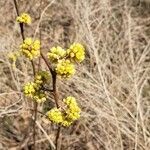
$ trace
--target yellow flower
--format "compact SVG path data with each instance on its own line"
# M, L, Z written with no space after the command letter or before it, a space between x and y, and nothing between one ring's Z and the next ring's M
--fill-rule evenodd
M16 21L20 23L31 24L31 19L30 15L26 13L22 13L21 15L16 18Z
M33 96L33 98L37 103L41 103L46 101L46 94L42 92L43 93L38 92L34 94L36 95Z
M77 105L76 99L74 97L70 96L69 96L65 99L63 99L63 101L67 106L76 105Z
M57 47L53 47L49 50L51 51L47 53L47 55L50 61L55 62L56 62L60 59L64 57L66 52L65 51L65 50L58 46Z
M20 46L20 49L24 56L30 59L31 60L34 58L36 58L40 56L40 41L39 40L35 40L35 41L31 38L26 38Z
M54 108L49 111L48 112L47 114L49 119L55 123L59 123L63 126L69 127L67 126L69 126L76 120L80 118L81 109L79 107L77 103L75 98L70 96L63 100L63 101L66 105L68 107L63 108L62 110L57 108Z
M69 48L68 50L67 48L67 52L66 52L69 58L74 61L77 62L82 62L85 58L85 50L84 46L78 43L73 43Z
M63 120L61 124L61 125L66 127L70 126L73 122L68 120Z
M56 72L60 77L64 78L68 78L74 74L75 73L75 69L74 64L73 64L68 60L60 60L57 65L56 68Z
M67 105L66 114L67 114L66 117L68 120L72 120L73 121L79 119L80 117L81 110L78 105L75 98L70 96L68 97L67 98L63 100L66 105Z
M44 71L39 71L36 75L34 81L36 85L41 86L41 85L46 83L50 80L50 76L48 72Z
M29 97L36 101L38 103L45 102L46 100L46 96L45 92L40 90L40 86L39 86L33 82L30 82L26 84L23 89L24 91L25 96Z
M24 90L24 94L29 97L33 98L35 91L35 86L34 82L30 82L26 84L23 89Z
M63 115L61 111L57 108L55 108L51 109L51 110L47 112L48 117L52 122L57 123L62 123L63 121Z
M41 71L37 73L35 77L34 82L30 82L25 85L24 88L24 94L29 97L36 101L38 103L45 102L47 97L45 91L41 88L45 85L43 84L46 84L50 78L49 73L45 71Z

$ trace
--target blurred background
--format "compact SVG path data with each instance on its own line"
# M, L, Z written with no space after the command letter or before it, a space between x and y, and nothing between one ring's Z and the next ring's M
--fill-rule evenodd
M86 58L84 62L76 68L77 71L74 77L66 81L60 79L58 82L61 99L65 96L74 95L77 99L82 109L81 119L68 128L62 129L60 146L62 150L150 150L150 0L29 0L18 0L19 11L29 13L32 18L32 24L29 26L25 26L25 37L31 37L36 36L37 39L41 38L42 50L44 54L53 46L59 45L66 48L73 42L79 42L86 46ZM25 59L21 58L17 60L15 69L12 68L11 63L8 58L8 54L19 49L19 45L22 41L20 34L20 29L18 23L16 23L16 11L14 5L13 0L0 0L0 150L15 150L20 149L29 150L33 147L32 133L26 134L30 125L31 111L29 110L32 106L31 101L26 99L22 93L22 86L32 79L32 70L30 62ZM36 128L36 144L37 150L50 150L55 142L55 138L57 127L46 120L42 115L38 114L38 124ZM39 110L43 109L48 110L52 104L47 102L39 107ZM41 61L41 69L47 69L42 60ZM51 95L49 95L49 102L53 100Z

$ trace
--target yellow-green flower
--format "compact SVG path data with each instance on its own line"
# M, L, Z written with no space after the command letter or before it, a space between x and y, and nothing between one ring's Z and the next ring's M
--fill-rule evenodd
M57 108L55 108L51 109L51 110L47 112L48 117L52 122L57 123L62 123L63 119L63 115L61 111Z
M24 90L24 94L29 97L33 98L34 94L36 90L35 91L35 86L34 82L30 82L26 84L23 89Z
M16 18L16 20L17 22L27 24L31 24L31 19L30 15L26 13L22 13L21 15Z
M41 103L46 101L46 97L47 98L45 93L43 92L39 93L41 92L38 92L34 94L33 98L37 103Z
M66 127L70 126L73 122L68 120L63 120L61 124L61 125Z
M25 85L24 88L24 94L29 97L36 101L38 103L45 102L47 98L45 91L42 89L45 84L47 83L50 78L49 73L45 71L41 71L37 73L35 77L34 82L30 82Z
M69 58L74 61L77 62L82 62L85 58L85 50L84 46L78 43L76 43L72 44L69 48L70 49L67 49L67 52L66 52Z
M59 123L60 125L68 127L69 126L76 120L80 118L81 109L79 107L77 103L75 98L70 96L63 100L63 101L65 104L67 106L62 109L54 108L49 111L48 112L47 114L49 119L55 123Z
M68 120L72 120L73 121L79 119L80 117L81 110L78 105L75 98L70 96L68 97L67 98L63 100L66 105L67 105L66 114L67 114L66 117Z
M39 71L36 75L34 81L34 82L37 86L41 86L43 84L47 83L50 79L50 74L46 71Z
M74 74L75 72L75 68L74 64L73 64L68 60L60 60L57 65L56 68L56 72L60 77L64 78L68 78Z
M65 52L66 53L64 49L63 49L59 46L55 47L52 47L48 53L47 54L48 57L50 61L55 62L56 62L60 59L61 59L65 56Z
M38 40L34 40L31 38L26 38L20 46L20 50L23 54L23 55L31 60L34 58L36 58L40 56L40 41Z
M26 84L23 89L24 91L25 96L29 97L36 101L38 103L45 102L46 100L46 95L44 91L40 90L40 85L39 87L36 83L32 82L30 82Z

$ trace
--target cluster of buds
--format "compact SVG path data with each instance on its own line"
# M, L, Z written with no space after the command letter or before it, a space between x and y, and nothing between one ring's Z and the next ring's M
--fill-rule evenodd
M31 24L31 19L30 15L26 13L23 13L19 16L18 16L16 20L18 23Z
M27 38L25 39L24 39L23 43L20 44L20 47L18 51L14 52L9 54L9 57L12 62L12 63L15 68L15 63L18 57L22 55L31 60L40 56L40 42L39 40L35 40L31 38ZM16 18L16 21L21 24L31 24L31 19L30 15L26 13L22 13L21 15Z
M48 54L48 58L52 63L56 63L54 64L55 66L55 70L58 75L62 78L68 78L72 76L73 74L74 76L75 70L75 63L82 62L84 60L85 56L85 50L83 46L84 45L82 45L78 43L76 43L72 44L67 50L65 50L62 48L58 46L59 47L52 47L48 53L47 56Z
M34 40L31 38L26 38L20 46L20 51L23 55L31 60L34 58L36 58L40 56L40 41L38 40Z
M48 117L51 121L55 123L60 124L63 126L69 126L76 120L80 118L81 109L79 107L77 103L75 98L70 96L68 97L67 98L63 100L65 106L63 107L65 108L54 108L47 112Z
M45 102L46 100L46 94L44 90L43 89L44 86L50 79L49 73L45 71L40 71L35 77L34 82L28 82L24 87L24 94L28 97L32 98L34 100L38 103Z
M24 43L20 44L20 50L14 52L9 54L9 58L12 62L12 63L15 68L15 65L16 61L19 56L24 56L30 60L34 60L32 59L36 58L40 56L40 41L38 40L34 40L31 38L27 38L22 42Z

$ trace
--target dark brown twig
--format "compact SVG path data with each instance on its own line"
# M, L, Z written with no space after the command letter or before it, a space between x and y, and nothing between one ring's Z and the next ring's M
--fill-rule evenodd
M38 106L37 102L34 102L34 118L33 131L33 149L36 150L35 141L36 141L35 137L36 139L36 127L37 113L37 106Z
M57 75L55 71L53 70L52 69L50 65L45 57L41 51L40 54L41 52L41 56L48 68L52 76L53 92L54 98L57 108L59 108L60 107L58 101L59 98L58 97L57 84ZM36 149L35 146L35 140L36 130L35 126L36 124L37 114L38 110L37 109L38 104L35 101L34 103L34 117L33 132L33 148L34 150ZM61 126L59 126L57 131L56 138L56 150L59 150L60 148L59 142L61 130ZM20 27L20 30L23 42L25 40L24 29L23 23L19 23ZM17 15L18 17L19 15L19 11L18 7L17 2L18 1L14 0L14 4L16 9ZM31 62L33 70L33 71L34 77L36 73L34 63L32 60ZM40 32L40 40L41 38L41 30ZM40 12L41 14L41 9ZM40 64L40 59L39 62Z
M40 27L40 24L39 26L39 37L41 44L41 48L42 46L42 31ZM38 64L38 72L40 70L41 62L41 57L39 57ZM39 13L39 18L41 16L41 12L42 0L40 0L40 4ZM41 49L40 47L40 51L41 53Z
M56 150L60 150L61 146L60 148L60 140L61 130L61 126L58 126L57 132L56 135Z
M53 84L53 92L54 98L57 108L61 107L59 105L58 99L59 100L57 88L56 84L57 86L57 76L56 72L53 72L52 76ZM56 143L56 150L60 150L60 143L59 145L60 141L59 143L60 139L61 131L61 126L58 126L57 132L56 135L56 141L55 139Z
M35 128L37 116L37 107L38 105L35 101L34 103L34 117L33 132L33 136L34 146L34 150L35 150L35 142L36 128ZM25 39L24 31L24 27L23 23L19 23L20 27L20 31L22 38L23 42ZM18 17L20 15L19 10L17 3L17 2L18 1L14 0L14 3L17 15ZM36 73L35 68L34 62L31 60L31 64L33 69L33 71L34 77Z
M20 27L21 34L23 42L25 40L24 31L23 23L19 23ZM15 9L16 9L17 16L19 16L19 12L18 5L16 0L14 0Z
M55 72L52 74L52 76L53 88L53 92L54 98L57 108L59 108L60 107L58 101L58 96L57 85L56 87L57 83L57 76Z
M47 60L42 52L41 51L41 56L49 70L51 74L54 74L54 72L51 67Z

